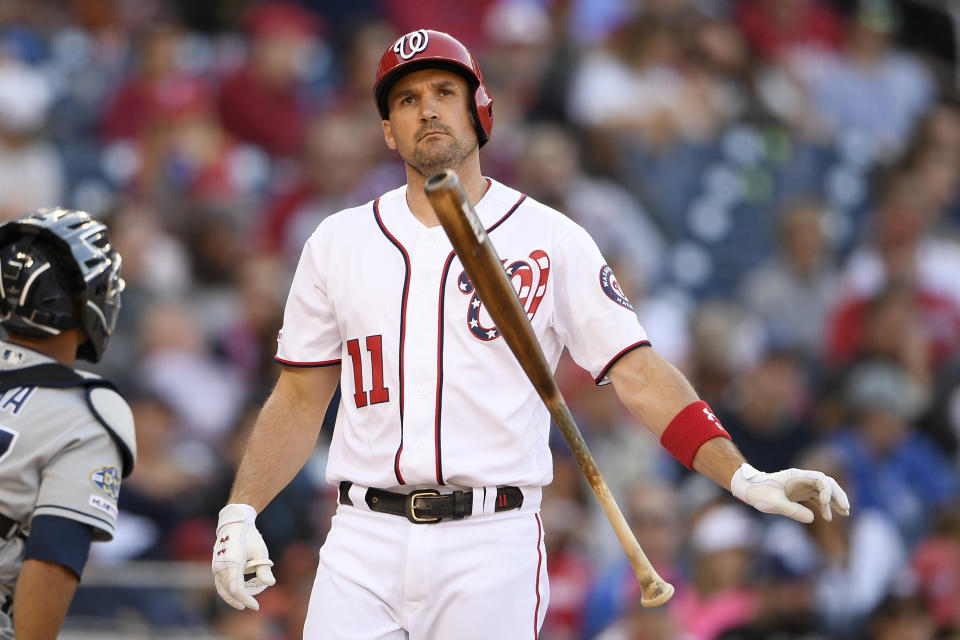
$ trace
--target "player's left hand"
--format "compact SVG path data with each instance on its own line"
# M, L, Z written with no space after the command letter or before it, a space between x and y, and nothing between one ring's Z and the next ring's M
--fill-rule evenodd
M850 503L844 491L834 479L821 472L793 468L771 473L761 472L745 462L734 474L731 481L731 491L735 497L765 513L784 515L803 523L811 523L814 519L814 512L799 503L805 501L812 501L818 508L822 517L828 521L832 520L832 510L844 516L849 515Z
M255 526L256 511L251 506L244 504L229 504L220 511L217 529L217 540L214 546L212 564L215 585L219 594L229 605L239 610L247 608L259 611L259 604L253 597L275 583L275 579L270 569L273 565L262 537ZM244 573L255 572L255 576L245 582Z

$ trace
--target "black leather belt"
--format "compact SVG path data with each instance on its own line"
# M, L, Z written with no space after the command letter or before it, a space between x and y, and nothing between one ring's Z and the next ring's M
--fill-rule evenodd
M10 539L20 532L20 523L0 513L0 539L5 540Z
M365 495L365 501L368 507L372 511L405 517L413 523L422 524L436 523L446 519L458 520L473 513L473 491L454 491L445 495L434 489L423 489L415 490L408 494L388 491L374 488L368 488ZM517 486L498 487L494 512L508 511L519 508L523 502L523 492ZM339 486L339 504L354 506L349 494L352 483L344 480Z

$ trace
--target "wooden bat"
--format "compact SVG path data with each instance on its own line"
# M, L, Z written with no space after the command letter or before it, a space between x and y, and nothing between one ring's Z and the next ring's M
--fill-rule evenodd
M482 302L526 374L545 404L580 466L589 484L612 525L641 585L643 607L655 607L667 602L674 594L674 587L659 576L642 550L614 499L584 440L561 394L525 311L485 230L468 200L455 170L447 170L428 179L425 186L427 196Z

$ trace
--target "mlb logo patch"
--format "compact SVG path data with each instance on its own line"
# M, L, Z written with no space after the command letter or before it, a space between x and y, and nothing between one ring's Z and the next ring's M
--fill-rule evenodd
M104 466L96 469L91 472L90 477L91 483L104 495L114 501L118 499L121 477L118 469L113 466Z

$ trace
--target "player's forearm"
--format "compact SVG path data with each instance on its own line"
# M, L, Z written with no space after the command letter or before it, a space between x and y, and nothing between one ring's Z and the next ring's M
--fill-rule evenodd
M259 512L288 484L308 459L315 446L318 430L309 425L314 421L319 422L323 416L305 415L272 396L265 405L252 432L236 475L229 502L249 504Z
M660 438L678 413L699 399L693 388L679 370L651 348L639 348L625 355L609 373L621 400L634 415L639 418L650 431ZM693 458L693 468L729 491L731 477L745 460L730 438L714 437L702 443Z
M640 347L626 354L612 367L608 374L621 401L651 432L659 438L676 415L685 407L698 400L697 394L681 372L651 347Z
M35 559L26 559L20 573L14 598L13 613L15 637L33 640L54 640L58 635L75 592L78 580L74 572L62 565Z
M285 372L261 411L252 432L237 473L229 502L249 504L259 512L287 485L306 462L314 450L324 414L328 405L338 378L339 366L335 371L292 374ZM298 376L307 376L306 382L294 379Z

